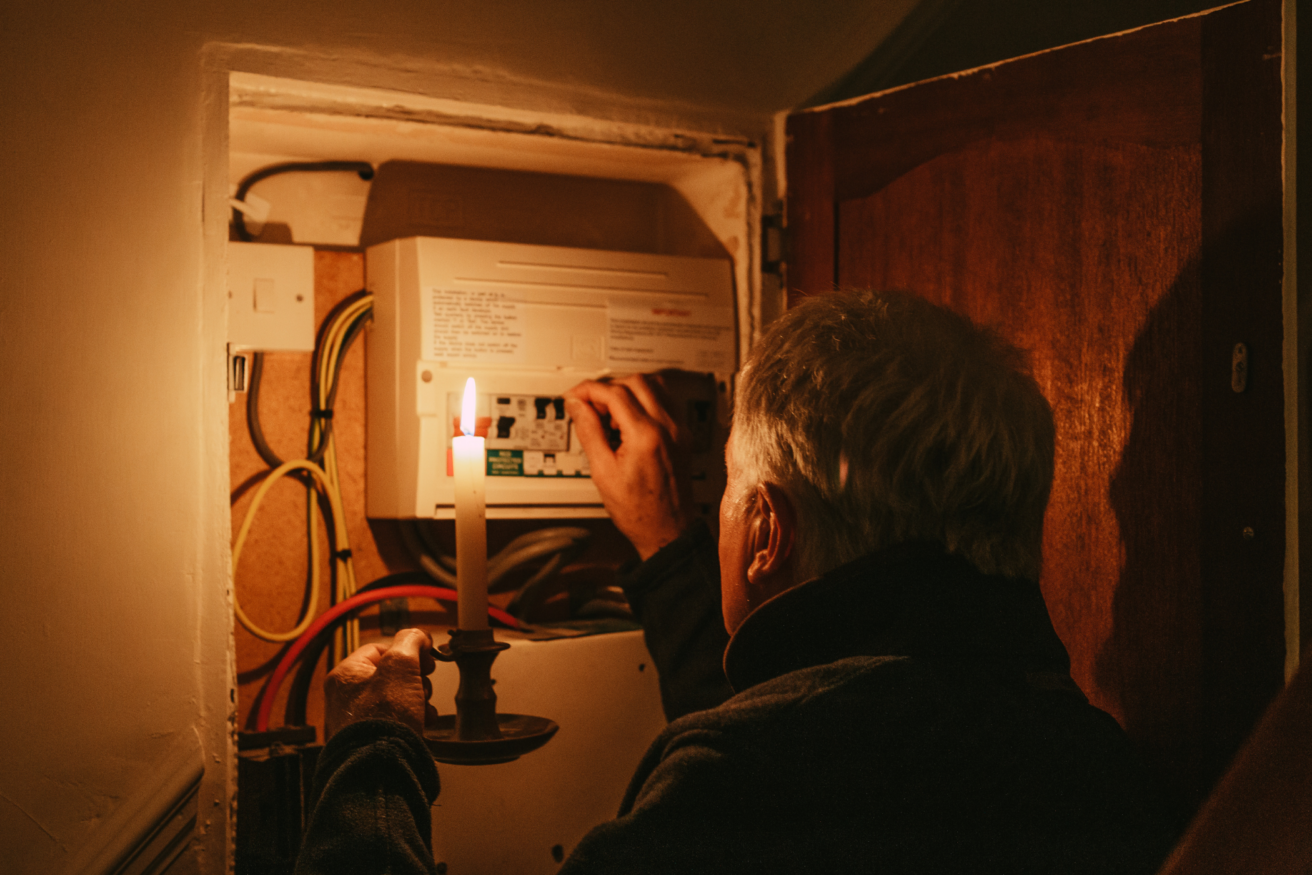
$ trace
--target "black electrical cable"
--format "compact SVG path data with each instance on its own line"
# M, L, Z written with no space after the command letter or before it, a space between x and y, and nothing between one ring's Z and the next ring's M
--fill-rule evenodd
M292 162L273 165L257 170L243 178L236 191L235 200L243 201L252 186L259 182L272 176L292 172L356 172L363 181L372 179L375 171L371 163L359 161L324 161L320 162ZM254 239L246 227L244 214L234 206L233 211L233 226L239 240L250 242Z
M372 316L372 309L363 312L352 321L344 333L340 352L333 364L331 379L324 409L318 409L312 406L311 416L320 419L321 427L317 446L311 448L311 459L322 459L333 425L333 412L338 391L340 374L346 356L356 338ZM317 383L318 366L317 361L313 369L315 377L313 382ZM312 390L314 399L318 397L318 386L314 385Z
M248 385L246 411L249 436L257 452L266 464L275 469L284 462L269 445L262 429L259 410L259 402L263 365L263 352L253 353ZM317 390L318 356L323 346L322 342L324 334L340 313L368 292L362 290L348 296L333 307L321 326L316 344L316 356L312 368L312 416L318 415L321 420L321 427L317 446L311 447L307 459L317 465L321 465L332 428L331 416L323 417L314 400L318 395ZM367 310L352 322L345 333L339 356L334 363L333 374L328 396L327 410L331 411L336 397L342 364L352 344L372 314Z
M246 415L249 436L258 454L271 469L280 466L283 462L268 444L263 432L259 416L259 396L263 365L263 352L255 351L252 356L247 392Z

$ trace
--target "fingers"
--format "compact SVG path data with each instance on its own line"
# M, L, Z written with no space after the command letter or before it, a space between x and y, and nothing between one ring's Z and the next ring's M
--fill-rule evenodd
M431 655L432 646L431 639L425 631L417 628L409 628L397 632L390 647L379 662L380 669L384 660L390 664L402 666L402 672L432 673L423 671L425 656L435 669L435 662Z
M632 394L646 415L657 422L672 437L677 437L680 429L671 412L672 402L665 388L663 380L659 374L652 375L636 374L624 379L622 383Z
M390 647L370 644L357 649L332 670L325 680L325 738L330 737L347 724L365 719L388 719L397 721L421 732L431 710L432 682L427 676L435 667L430 636L422 629L410 628L396 634Z
M610 447L596 404L592 399L591 386L601 384L585 383L572 389L565 395L567 409L574 426L575 432L590 462L594 467L599 463L603 466L615 456Z
M645 425L655 418L635 393L633 386L641 382L641 375L634 375L619 383L602 384L607 408L613 422L620 430L622 435L627 436ZM650 390L646 390L643 394L651 398Z
M367 677L373 674L387 649L371 643L363 646L354 651L342 660L330 673L330 677L335 676L339 679L349 676L362 676Z
M600 420L601 414L609 414L612 424L619 429L623 441L631 446L645 438L660 437L662 432L672 438L676 436L677 426L643 375L633 375L618 382L585 382L571 390L566 397L582 404L570 404L571 413L576 419L576 430L591 460L593 456L589 442L601 452L601 446L606 445L605 432Z
M381 659L387 648L371 643L362 646L348 655L347 659L362 660L366 660L371 664L376 665Z

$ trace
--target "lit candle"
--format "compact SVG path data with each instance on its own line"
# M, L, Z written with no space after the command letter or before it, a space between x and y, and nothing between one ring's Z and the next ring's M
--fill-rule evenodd
M487 570L485 492L485 439L475 435L476 400L475 383L471 376L465 387L460 419L462 436L453 437L453 469L455 492L457 584L458 594L458 623L461 630L487 630Z

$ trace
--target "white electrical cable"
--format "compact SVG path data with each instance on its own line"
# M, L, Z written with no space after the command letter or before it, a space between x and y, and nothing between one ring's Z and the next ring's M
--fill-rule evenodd
M488 563L488 585L490 589L504 577L518 567L542 557L566 551L578 544L579 540L568 536L550 539L544 539L520 548L512 552L508 548L502 551Z
M506 607L507 611L515 616L522 616L521 612L523 603L535 595L539 584L555 573L558 568L563 564L564 553L558 553L553 556L527 580L519 587Z
M508 574L520 566L546 556L557 556L587 540L591 534L587 529L575 527L550 527L524 533L514 539L488 561L488 585L490 589ZM458 586L455 575L443 568L441 563L449 558L443 555L433 558L423 540L419 521L415 520L400 527L403 542L413 558L426 573L448 585ZM548 562L549 568L539 569L529 581L534 583L554 572L560 562Z
M399 527L403 542L407 550L425 573L446 585L456 587L457 580L454 574L441 567L427 551L416 533L419 522L415 520L402 523Z

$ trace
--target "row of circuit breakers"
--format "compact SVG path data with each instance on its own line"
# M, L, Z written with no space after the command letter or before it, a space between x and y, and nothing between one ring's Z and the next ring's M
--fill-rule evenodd
M476 380L478 432L486 435L488 517L574 517L606 515L566 412L562 393L582 379L671 368L730 375L736 368L736 323L731 263L725 259L640 254L452 239L408 238L370 247L366 255L367 288L373 295L373 322L367 337L367 515L384 518L440 518L452 516L453 490L449 456L466 379Z

